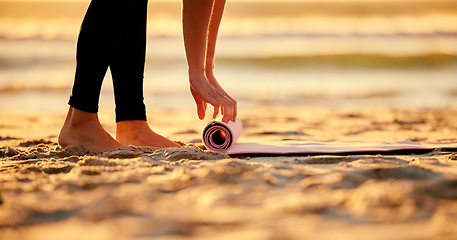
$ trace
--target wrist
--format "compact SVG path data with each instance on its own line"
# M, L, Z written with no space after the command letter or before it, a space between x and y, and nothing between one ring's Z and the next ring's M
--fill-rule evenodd
M205 63L205 72L211 72L215 69L215 65L214 60L207 59ZM206 57L209 58L209 56Z
M212 74L214 70L214 66L207 66L205 69L205 73L208 74Z
M200 78L204 76L205 76L205 70L201 68L189 68L188 70L188 74L190 79L196 78Z

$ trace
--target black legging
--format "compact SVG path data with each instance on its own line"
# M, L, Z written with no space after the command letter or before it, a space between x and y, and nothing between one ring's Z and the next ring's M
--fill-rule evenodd
M78 39L76 57L77 63L74 83L69 102L70 106L80 110L94 113L98 112L101 86L109 65L112 75L116 109L116 121L135 120L146 120L146 113L143 96L143 84L146 42L147 4L149 0L92 0L82 23Z

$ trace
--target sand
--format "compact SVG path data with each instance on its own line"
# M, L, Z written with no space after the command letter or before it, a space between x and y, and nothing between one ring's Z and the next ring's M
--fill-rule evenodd
M384 155L248 157L236 158L204 150L199 134L205 123L197 120L193 111L150 110L149 114L150 124L159 132L183 144L183 148L160 149L149 147L124 146L106 153L92 153L75 146L63 148L56 144L56 135L64 118L64 114L47 114L28 112L0 112L0 239L98 239L315 239L415 239L455 239L457 232L457 154L438 150L422 155ZM320 109L263 107L259 109L239 113L245 128L240 138L249 141L287 140L364 141L431 141L457 143L457 110L403 110L383 109L351 111ZM101 121L108 131L113 132L112 114L101 112Z

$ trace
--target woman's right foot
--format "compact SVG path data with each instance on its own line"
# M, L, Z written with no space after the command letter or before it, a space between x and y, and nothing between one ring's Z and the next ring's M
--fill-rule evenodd
M109 133L104 130L99 121L97 113L92 113L86 112L70 107L67 117L61 129L58 140L60 146L76 145L80 146L87 150L97 152L106 152L119 147L123 146L113 138Z
M118 142L124 145L146 146L159 147L165 148L166 147L179 147L181 146L167 138L160 135L151 130L147 122L142 120L131 120L125 121L117 122L116 133L116 138Z

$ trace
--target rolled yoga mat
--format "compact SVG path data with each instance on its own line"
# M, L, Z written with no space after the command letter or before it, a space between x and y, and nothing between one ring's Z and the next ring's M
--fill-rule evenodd
M426 143L410 142L406 141L402 142L373 142L351 141L337 141L333 142L323 141L272 141L259 143L241 142L237 142L242 130L242 121L237 118L235 122L230 121L226 123L216 120L209 122L203 130L202 135L203 142L207 149L217 152L225 153L231 155L256 155L260 156L285 155L306 155L322 155L327 154L342 155L365 154L421 154L429 152L438 148L447 151L457 151L457 143Z

